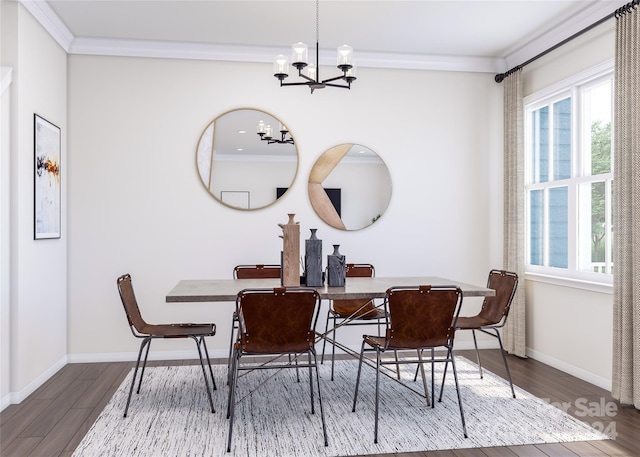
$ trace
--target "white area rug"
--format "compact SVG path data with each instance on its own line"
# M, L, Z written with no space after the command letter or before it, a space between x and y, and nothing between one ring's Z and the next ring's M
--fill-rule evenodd
M128 417L122 418L133 370L124 381L74 453L73 457L123 456L150 457L190 456L283 457L360 455L446 449L608 439L605 435L554 407L516 387L517 398L513 399L507 382L485 370L483 379L479 378L476 365L461 357L456 357L469 438L464 439L452 373L449 367L443 402L437 403L442 364L436 365L436 408L427 407L423 398L381 375L380 427L379 444L373 444L375 370L364 366L356 413L351 412L357 367L357 361L336 361L335 382L330 381L330 364L321 365L320 376L330 446L323 446L320 413L316 402L316 414L310 414L308 370L301 369L301 383L295 381L295 370L281 370L266 385L249 395L248 385L252 389L266 378L274 375L275 369L255 372L240 379L237 400L244 398L236 407L232 452L226 453L228 422L226 418L226 366L213 366L219 390L214 391L215 414L210 413L200 365L147 368L141 394L133 395ZM413 383L413 371L408 366L402 377L420 391L422 382Z

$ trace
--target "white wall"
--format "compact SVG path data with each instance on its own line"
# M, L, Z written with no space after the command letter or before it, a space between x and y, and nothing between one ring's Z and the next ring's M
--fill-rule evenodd
M69 56L69 352L71 361L132 358L138 343L130 335L116 289L116 276L131 272L141 308L149 321L212 321L218 323L218 334L209 344L217 356L227 355L232 304L166 304L165 295L179 280L187 278L230 278L233 266L242 263L278 263L281 241L279 223L287 223L287 213L295 213L305 239L309 228L316 228L328 254L331 244L339 244L348 261L367 261L376 265L378 275L438 275L484 285L489 268L502 265L502 229L502 87L488 74L361 69L353 90L327 89L311 94L306 89L278 87L269 65L257 64L85 56ZM217 203L204 189L195 166L196 145L203 128L217 115L238 107L252 107L272 113L287 124L297 141L300 157L297 179L287 194L276 203L259 211L235 211ZM328 227L315 215L306 194L308 175L317 157L333 145L351 142L365 144L378 153L390 169L393 191L389 209L379 221L362 231L344 232ZM177 346L158 343L155 349L171 351ZM99 322L103 331L98 332L86 322ZM193 357L191 345L183 345ZM357 344L358 334L348 342Z
M545 283L542 278L527 276L526 284L527 318L527 342L528 352L532 357L607 389L611 387L613 304L612 292L590 291L574 287ZM613 19L523 69L524 96L526 96L578 73L614 58L615 40Z
M66 363L67 347L67 242L68 236L66 220L67 174L66 138L67 130L66 116L67 106L67 55L18 2L3 2L2 8L3 24L2 65L13 67L11 95L10 212L10 284L3 283L3 287L10 287L10 377L11 402L21 401L45 380ZM62 128L61 176L62 180L62 239L33 241L34 172L33 122L34 112Z

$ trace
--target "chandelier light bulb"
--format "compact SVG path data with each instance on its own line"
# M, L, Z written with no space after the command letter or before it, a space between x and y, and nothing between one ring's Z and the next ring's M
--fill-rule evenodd
M266 125L265 130L265 136L263 136L267 139L269 139L273 138L272 132L272 128L270 125Z
M308 77L315 81L317 78L317 69L315 65L316 64L309 64L306 70Z
M287 59L284 55L278 55L274 63L274 74L278 79L282 80L288 76L289 72L289 63Z
M257 133L260 134L264 134L265 132L265 125L264 121L260 120L257 127Z
M337 66L340 68L350 66L352 65L353 48L347 45L344 45L337 48L338 55L338 59Z
M299 42L292 46L292 56L291 60L293 65L297 67L300 66L304 67L308 62L308 47L305 43Z

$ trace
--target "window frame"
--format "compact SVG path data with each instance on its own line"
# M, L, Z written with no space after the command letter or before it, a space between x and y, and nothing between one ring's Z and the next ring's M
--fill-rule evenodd
M583 90L597 85L606 80L611 80L613 95L614 73L614 60L610 59L592 68L588 69L533 93L523 99L524 113L524 161L525 241L525 275L527 279L607 293L612 293L613 273L597 273L580 270L579 247L581 234L585 232L579 225L579 188L584 183L602 182L602 178L595 180L584 172L584 159L582 151L585 143L585 122L581 97ZM547 182L532 183L532 129L532 113L544 106L550 106L567 97L571 97L572 126L571 137L571 176L566 179L553 179L552 164L549 168L549 178ZM531 264L530 249L531 224L530 215L530 191L543 188L543 200L547 197L548 189L568 186L568 264L567 268L551 267ZM607 203L612 206L610 187L613 180L613 159L610 172L606 174L599 174L594 176L605 177L605 182ZM613 154L614 127L612 106L612 124L611 141ZM607 211L607 218L611 217L611 211ZM548 230L546 223L544 229Z

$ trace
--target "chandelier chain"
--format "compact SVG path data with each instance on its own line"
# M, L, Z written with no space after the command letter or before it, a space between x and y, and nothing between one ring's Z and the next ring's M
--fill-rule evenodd
M316 0L316 42L319 43L319 0Z

